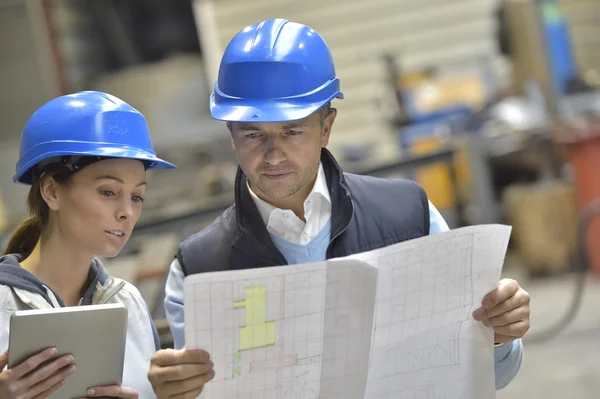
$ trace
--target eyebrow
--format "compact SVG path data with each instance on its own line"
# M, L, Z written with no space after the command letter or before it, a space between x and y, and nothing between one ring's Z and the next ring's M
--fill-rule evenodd
M240 132L255 131L261 131L261 130L258 126L254 125L244 124L243 125L239 125L237 130L242 131Z
M283 125L283 127L287 129L292 128L306 127L307 124L306 123L298 122L290 122Z
M114 180L122 184L125 184L125 182L121 179L117 177L110 175L103 175L98 177L94 180L100 180L105 179ZM136 187L147 185L147 182L143 181L143 182L138 183Z
M251 124L243 124L239 126L237 130L241 132L255 131L259 132L263 130L259 127L259 126ZM295 121L287 123L286 122L283 126L284 129L296 128L301 127L306 127L306 123L299 122Z

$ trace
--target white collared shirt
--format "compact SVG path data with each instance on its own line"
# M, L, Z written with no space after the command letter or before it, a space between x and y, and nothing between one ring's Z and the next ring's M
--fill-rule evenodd
M296 216L293 211L287 210L279 209L259 198L252 190L248 184L249 191L268 230L271 234L290 242L301 245L306 245L312 241L321 231L325 227L331 216L331 201L322 164L320 164L318 174L313 188L304 203L304 216L306 223Z

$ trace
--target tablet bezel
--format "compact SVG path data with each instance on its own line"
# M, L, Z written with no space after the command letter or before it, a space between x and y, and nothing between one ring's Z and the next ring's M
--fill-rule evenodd
M68 354L73 354L76 371L65 380L65 384L58 390L46 398L49 399L60 399L87 396L87 389L93 386L122 385L127 330L128 314L127 308L122 304L102 304L71 307L24 310L15 311L11 316L10 323L8 357L9 363L8 367L12 368L23 361L47 348L56 347L58 352L52 359Z

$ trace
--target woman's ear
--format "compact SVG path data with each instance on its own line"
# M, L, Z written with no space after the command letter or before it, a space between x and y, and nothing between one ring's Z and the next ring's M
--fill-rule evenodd
M59 186L53 177L45 177L40 184L40 193L43 199L47 204L50 210L57 211L59 210Z

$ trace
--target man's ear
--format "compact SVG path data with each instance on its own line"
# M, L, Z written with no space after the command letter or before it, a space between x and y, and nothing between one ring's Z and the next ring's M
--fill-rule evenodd
M59 202L60 204L59 195L59 188L58 184L53 177L46 177L41 181L40 186L40 193L43 199L48 206L50 210L57 211L60 209Z
M235 152L236 152L236 149L233 137L232 123L230 122L226 122L226 125L229 131L230 131L231 139L232 150Z
M333 108L332 108L330 113L328 115L323 122L323 126L321 138L321 147L323 148L327 146L328 144L331 132L332 126L335 120L337 114L337 110Z

